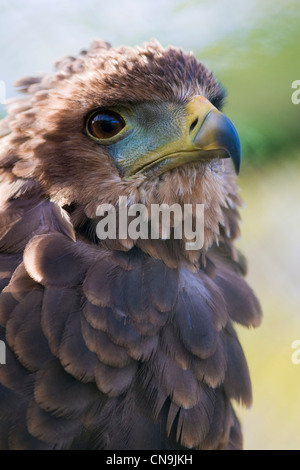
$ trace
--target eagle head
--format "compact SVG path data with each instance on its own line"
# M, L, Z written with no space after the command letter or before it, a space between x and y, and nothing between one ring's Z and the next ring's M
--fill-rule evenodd
M225 232L234 237L238 232L236 207L239 203L233 169L238 173L240 165L240 147L238 135L232 123L221 111L224 91L211 72L192 55L172 47L165 49L155 41L134 48L124 47L115 48L106 43L95 41L88 51L82 51L78 58L68 57L56 64L56 73L39 77L31 77L20 80L16 85L28 96L23 100L18 99L11 107L9 118L11 133L2 149L10 157L5 157L10 179L17 184L18 191L40 191L69 213L72 222L80 235L94 243L99 242L96 235L97 209L101 204L111 204L118 209L119 197L124 195L129 205L141 203L148 207L154 204L187 204L195 202L204 204L205 214L203 253ZM110 246L127 250L136 244L155 257L162 257L157 251L166 252L165 260L184 258L195 263L199 258L199 251L185 251L183 240L136 240L119 238ZM233 215L229 224L227 214L229 209ZM227 164L230 158L234 165ZM157 247L163 242L163 249Z

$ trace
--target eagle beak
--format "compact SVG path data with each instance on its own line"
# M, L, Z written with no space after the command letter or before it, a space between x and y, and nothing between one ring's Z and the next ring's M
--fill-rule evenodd
M241 151L239 136L232 122L224 114L219 111L207 100L201 96L197 96L187 105L188 117L189 121L192 121L190 125L190 130L192 142L195 147L200 150L202 157L207 158L231 158L233 162L236 173L238 174L240 169Z
M158 175L177 167L193 162L204 161L216 159L231 158L233 162L236 173L239 174L241 155L241 151L239 138L236 130L229 118L215 108L210 101L200 95L195 96L185 105L183 110L184 116L179 126L181 131L179 138L176 133L172 139L172 126L170 126L169 141L160 145L160 139L159 135L154 135L158 146L149 152L145 152L144 156L131 160L127 159L125 163L125 179L130 178L153 171Z

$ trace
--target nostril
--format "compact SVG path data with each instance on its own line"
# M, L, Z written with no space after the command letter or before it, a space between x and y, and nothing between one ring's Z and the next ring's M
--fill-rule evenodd
M198 122L198 118L196 118L193 122L190 127L190 131L191 133L196 126Z

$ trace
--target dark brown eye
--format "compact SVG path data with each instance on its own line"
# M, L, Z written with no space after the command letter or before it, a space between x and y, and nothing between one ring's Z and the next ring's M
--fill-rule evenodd
M115 136L124 128L126 124L123 118L118 114L112 111L103 111L93 115L88 122L87 129L90 135L98 139L107 139L111 138Z

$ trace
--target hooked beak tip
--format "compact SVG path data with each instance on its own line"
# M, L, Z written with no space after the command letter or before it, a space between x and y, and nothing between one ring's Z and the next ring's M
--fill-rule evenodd
M229 157L232 159L236 173L239 175L241 158L241 148L238 134L231 120L218 110L214 108L209 111L202 124L197 134L194 139L194 145L202 150L216 150L220 151L220 158Z

